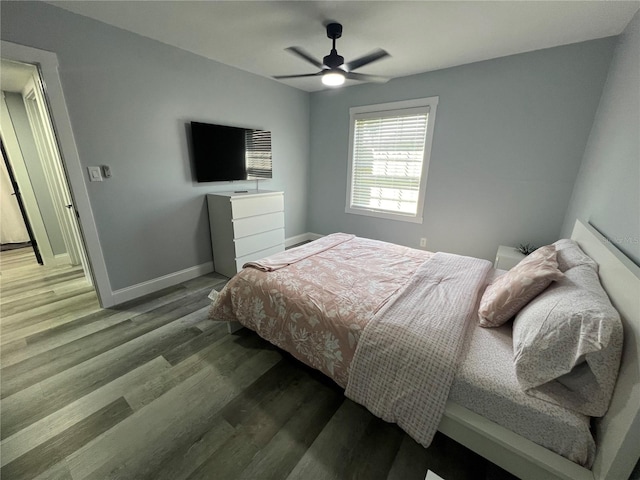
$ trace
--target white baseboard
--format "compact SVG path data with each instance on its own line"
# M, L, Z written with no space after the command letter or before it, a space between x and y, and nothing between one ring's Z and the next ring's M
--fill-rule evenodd
M322 237L323 235L307 232L302 234L291 237L285 239L285 247L288 248L292 246L297 245L304 242L316 240Z
M110 306L117 305L143 296L206 274L213 271L213 262L211 261L202 264L169 274L125 288L113 291L111 297Z
M214 271L213 262L206 262L206 263L169 274L128 287L112 291L110 298L103 298L103 306L106 307L117 305L183 282ZM312 241L320 238L324 235L308 232L285 239L285 247L290 247L306 241Z
M67 265L71 264L71 262L70 257L68 253L62 253L64 254L60 254L54 255L53 262L54 265Z

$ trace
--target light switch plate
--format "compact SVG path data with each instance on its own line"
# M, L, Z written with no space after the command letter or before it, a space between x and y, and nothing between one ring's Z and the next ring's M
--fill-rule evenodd
M90 182L102 182L103 180L101 169L99 166L94 166L92 167L87 167Z

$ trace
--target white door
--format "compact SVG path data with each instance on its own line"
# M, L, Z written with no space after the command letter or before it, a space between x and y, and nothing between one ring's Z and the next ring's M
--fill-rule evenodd
M35 140L37 149L41 159L45 176L54 204L54 209L60 225L65 245L72 265L82 265L86 279L93 284L89 263L85 252L77 219L77 213L71 195L52 124L50 118L39 75L34 75L23 91L23 97L29 121Z

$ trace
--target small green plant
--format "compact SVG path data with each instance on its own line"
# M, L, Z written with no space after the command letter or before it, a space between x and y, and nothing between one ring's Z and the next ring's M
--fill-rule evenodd
M533 245L528 243L526 244L520 244L517 248L517 250L521 253L526 256L532 253L538 248Z

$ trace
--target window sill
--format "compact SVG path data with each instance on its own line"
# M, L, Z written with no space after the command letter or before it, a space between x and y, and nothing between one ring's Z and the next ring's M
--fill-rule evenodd
M388 213L372 210L351 208L347 207L344 213L365 216L389 220L399 221L409 223L414 223L423 224L423 218L421 217L407 215Z

